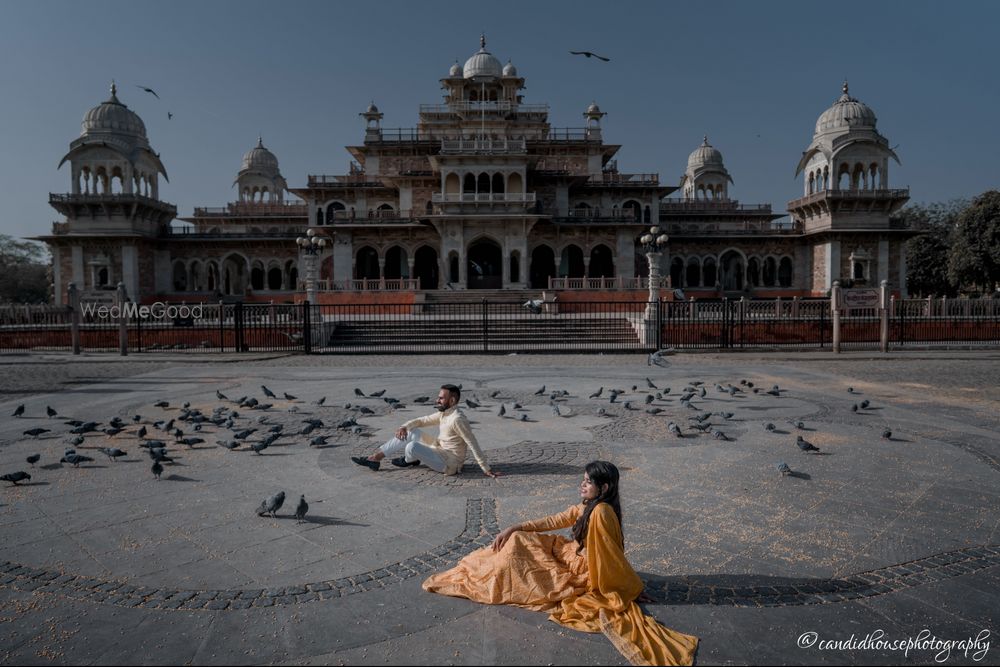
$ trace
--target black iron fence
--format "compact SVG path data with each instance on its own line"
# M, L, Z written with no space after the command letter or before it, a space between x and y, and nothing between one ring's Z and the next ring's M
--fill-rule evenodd
M681 349L834 349L835 337L841 349L879 349L886 338L890 349L945 343L1000 345L1000 299L893 300L884 313L879 307L843 309L834 318L829 299L730 299L650 303L634 301L514 302L479 300L443 303L400 301L333 305L230 303L179 305L168 311L145 311L131 303L121 310L46 306L0 306L0 352L63 350L150 352L169 350L224 352L386 353L439 353L484 354L586 352L641 352L670 347Z

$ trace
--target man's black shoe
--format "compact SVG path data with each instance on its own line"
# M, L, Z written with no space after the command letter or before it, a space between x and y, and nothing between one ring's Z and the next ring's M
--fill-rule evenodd
M352 461L357 464L368 468L373 471L378 471L380 468L380 461L371 461L366 458L362 457L351 457Z
M415 460L411 462L407 462L404 457L398 457L390 460L394 466L403 468L408 467L416 466L420 465L420 460Z

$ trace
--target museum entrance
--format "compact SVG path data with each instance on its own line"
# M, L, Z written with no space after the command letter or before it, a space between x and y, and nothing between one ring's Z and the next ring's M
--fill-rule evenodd
M470 245L467 254L467 289L499 289L503 287L502 264L502 251L500 245L490 240L482 239Z
M433 248L425 245L418 248L414 256L414 276L419 282L419 289L424 290L433 290L438 288L439 278L438 258L437 253Z

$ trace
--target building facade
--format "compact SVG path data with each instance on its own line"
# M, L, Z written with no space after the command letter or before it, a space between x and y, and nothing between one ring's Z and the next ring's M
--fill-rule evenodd
M373 102L362 114L364 141L347 148L353 159L347 174L309 175L305 184L288 188L275 156L261 141L244 155L236 180L239 200L218 208L196 208L184 225L172 225L177 208L159 199L158 179L168 174L148 141L142 120L119 101L113 86L111 98L86 113L81 135L70 144L71 193L50 195L50 204L65 217L42 239L52 248L55 299L64 303L68 283L75 282L85 295L96 295L122 282L133 300L300 299L310 259L295 241L309 229L329 240L314 275L319 292L352 293L360 300L373 290L644 289L649 266L637 239L649 225L657 224L671 237L660 268L671 284L693 297L807 295L825 293L835 280L874 285L886 279L894 290L905 292L905 240L913 233L896 225L891 215L908 200L908 191L889 188L889 161L898 159L877 129L873 110L844 92L817 121L814 136L798 164L804 196L788 203L789 218L765 204L744 205L729 195L734 183L720 152L705 139L690 155L678 185L662 184L658 174L621 173L615 156L620 146L603 141L603 113L595 102L583 112L581 128L551 128L548 105L524 102L525 80L509 60L505 66L487 50L484 36L477 51L462 66L456 62L440 81L444 102L419 106L416 128L382 128L382 114Z

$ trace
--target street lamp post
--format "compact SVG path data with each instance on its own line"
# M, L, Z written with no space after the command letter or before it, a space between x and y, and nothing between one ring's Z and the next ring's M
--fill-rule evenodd
M321 257L327 243L327 237L317 234L314 229L308 229L306 237L297 237L296 244L300 247L306 262L306 299L311 304L315 304L317 299L316 288L316 268L317 258Z
M662 233L658 226L653 226L639 240L646 252L649 270L649 290L647 306L645 313L645 319L648 325L656 322L656 311L658 307L660 274L660 259L662 252L667 246L669 239L668 234Z

